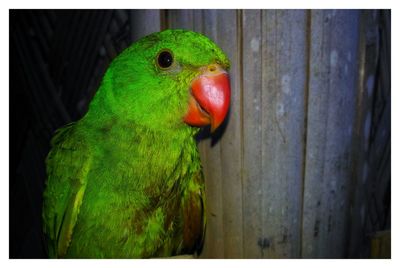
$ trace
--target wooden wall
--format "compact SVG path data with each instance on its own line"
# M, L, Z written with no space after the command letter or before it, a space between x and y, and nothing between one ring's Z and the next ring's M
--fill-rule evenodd
M222 258L338 258L347 256L353 192L358 185L354 184L356 161L355 155L362 149L355 144L359 138L357 122L365 115L360 110L365 96L359 95L364 86L359 84L366 74L361 72L370 62L360 62L360 57L364 57L362 39L376 27L369 16L377 17L375 12L365 13L355 10L261 10L245 10L191 11L179 10L168 13L166 27L191 29L202 32L219 44L231 59L232 105L228 124L219 142L214 144L209 140L203 140L200 144L206 177L209 221L203 257Z
M168 28L181 28L202 32L216 42L228 55L231 61L232 104L227 122L214 136L204 134L199 143L206 182L208 224L202 258L323 258L368 257L368 233L390 228L390 11L330 10L117 10L91 12L85 11L60 13L60 11L32 12L18 15L23 18L14 23L21 29L11 36L18 48L15 56L30 65L40 61L41 76L28 67L22 77L34 80L21 82L24 88L35 88L34 92L22 95L34 108L50 98L52 104L33 112L44 127L45 134L40 141L45 144L54 129L83 115L107 65L118 52L146 34ZM33 137L42 130L29 125L25 127L29 136L25 155L41 160L47 152L49 146L42 144L39 157L30 152L36 146ZM39 179L35 196L38 201L43 179ZM14 256L26 256L16 244ZM16 156L20 169L28 161ZM16 177L16 181L33 181L26 176ZM23 44L30 38L35 42L31 48ZM37 51L33 59L28 56L33 46ZM72 41L89 35L82 43ZM29 37L29 22L33 36ZM82 65L89 68L73 69ZM74 58L77 52L82 58ZM19 214L12 216L18 220Z

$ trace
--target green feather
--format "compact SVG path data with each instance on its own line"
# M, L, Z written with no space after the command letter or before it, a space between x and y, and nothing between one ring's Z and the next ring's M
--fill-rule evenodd
M199 67L213 63L218 63L227 69L230 63L222 50L206 37L193 32L180 30L167 30L144 37L122 52L110 65L86 115L82 119L59 130L52 140L52 148L47 159L47 185L44 195L43 217L44 229L49 241L49 257L90 258L136 258L159 257L192 253L201 247L205 226L204 183L199 155L194 136L199 130L185 124L182 119L186 112L189 95L190 82L199 74ZM164 49L172 51L175 63L167 70L159 68L156 62L157 54Z

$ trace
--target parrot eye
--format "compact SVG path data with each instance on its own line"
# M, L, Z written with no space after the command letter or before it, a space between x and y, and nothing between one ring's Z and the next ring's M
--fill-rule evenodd
M165 69L170 67L173 63L173 56L171 52L167 50L164 50L160 52L157 57L157 64L160 68Z

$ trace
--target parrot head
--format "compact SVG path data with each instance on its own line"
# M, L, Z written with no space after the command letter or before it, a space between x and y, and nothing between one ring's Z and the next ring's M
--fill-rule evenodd
M229 60L222 50L208 38L198 33L184 30L165 30L144 37L126 49L112 61L103 79L102 84L93 101L89 110L96 105L97 116L110 115L150 127L186 128L190 126L200 127L210 125L212 132L222 123L228 112L230 100L230 88L228 72Z

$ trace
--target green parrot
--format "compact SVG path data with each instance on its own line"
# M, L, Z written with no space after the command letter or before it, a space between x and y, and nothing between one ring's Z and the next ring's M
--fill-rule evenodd
M57 130L51 142L52 148L46 159L47 177L43 206L43 228L47 238L49 258L139 258L162 257L195 253L201 251L206 225L204 183L198 149L194 137L202 126L211 125L212 132L222 123L229 109L230 97L229 77L227 73L230 64L228 58L217 45L201 34L184 30L165 30L145 37L131 45L112 61L84 117Z

